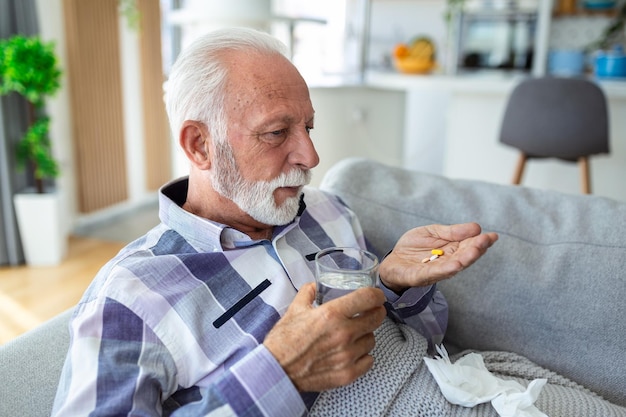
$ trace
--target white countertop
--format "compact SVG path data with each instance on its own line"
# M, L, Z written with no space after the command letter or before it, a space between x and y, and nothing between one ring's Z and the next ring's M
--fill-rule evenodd
M371 87L388 88L401 90L422 89L431 89L455 91L468 91L482 93L505 93L525 76L518 74L514 75L501 72L497 73L496 72L456 75L434 74L403 74L391 71L387 72L371 71L366 74L366 85Z
M406 91L424 89L442 90L454 93L501 94L507 93L521 80L528 75L518 73L514 74L502 72L485 72L455 75L436 74L418 75L403 74L390 71L371 71L366 74L365 86ZM619 80L597 79L593 78L601 87L609 99L626 99L626 80Z

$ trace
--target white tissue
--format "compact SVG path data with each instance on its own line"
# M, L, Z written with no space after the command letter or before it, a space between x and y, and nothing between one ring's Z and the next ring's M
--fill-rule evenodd
M515 381L500 379L488 371L481 355L474 353L467 354L452 364L447 352L443 346L435 346L440 356L434 359L424 358L425 363L438 384L443 395L450 403L470 407L490 401L500 417L548 417L533 405L547 380L543 379L537 379L531 382L527 388Z

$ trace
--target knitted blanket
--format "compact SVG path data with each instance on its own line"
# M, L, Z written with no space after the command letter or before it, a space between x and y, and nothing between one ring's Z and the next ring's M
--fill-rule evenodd
M454 405L445 399L423 360L427 353L426 339L409 327L386 319L376 333L376 347L372 353L376 362L370 371L350 385L321 393L308 415L314 417L363 416L412 416L499 417L489 402L470 408ZM480 352L488 370L499 378L516 380L526 386L532 379L543 378L548 380L534 405L550 417L593 416L612 417L626 417L626 409L610 403L576 383L536 364L516 354L507 352ZM452 362L468 352L464 352L451 357Z

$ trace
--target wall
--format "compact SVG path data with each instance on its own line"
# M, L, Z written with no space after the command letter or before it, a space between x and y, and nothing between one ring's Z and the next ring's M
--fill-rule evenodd
M391 165L399 166L402 162L402 141L404 126L404 93L364 87L315 88L311 89L311 98L315 111L315 128L310 133L320 157L320 165L313 170L312 185L319 185L324 174L333 164L346 157L355 156L369 157Z
M59 162L61 173L57 181L57 187L64 196L62 202L65 206L61 211L66 213L64 227L68 232L73 226L73 220L76 215L76 175L73 160L73 142L72 119L70 111L70 97L67 80L67 53L66 49L63 19L63 0L36 0L37 14L46 18L39 18L40 32L43 39L55 42L55 49L60 60L60 65L64 72L60 89L55 96L47 100L47 111L51 119L50 132L53 154Z

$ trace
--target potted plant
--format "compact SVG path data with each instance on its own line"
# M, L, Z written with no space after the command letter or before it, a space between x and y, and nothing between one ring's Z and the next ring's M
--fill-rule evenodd
M586 47L587 51L600 50L606 50L611 48L614 44L623 42L624 39L626 26L626 1L623 1L616 9L614 18L612 19L598 38Z
M45 43L37 36L28 37L17 35L0 41L0 95L16 93L22 96L26 101L28 109L28 127L23 136L16 145L15 153L18 167L27 169L35 182L35 192L18 193L14 197L15 209L26 261L32 265L58 264L64 254L67 243L59 207L60 199L55 190L46 189L46 180L52 180L59 175L58 164L52 154L48 133L50 120L45 114L44 107L46 97L51 96L59 89L61 74L52 42ZM31 231L36 236L30 237Z

